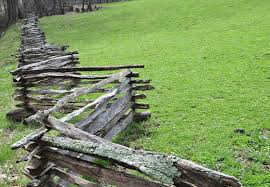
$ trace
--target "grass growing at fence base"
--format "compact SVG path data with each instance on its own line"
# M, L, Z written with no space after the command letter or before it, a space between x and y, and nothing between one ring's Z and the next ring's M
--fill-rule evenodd
M132 135L127 137L121 136L122 140L134 147L174 154L197 162L209 167L237 176L248 186L266 186L270 184L269 177L270 159L269 161L270 82L269 13L268 9L270 2L266 0L246 0L238 1L230 0L226 1L220 0L189 1L171 0L135 0L105 6L103 10L97 12L44 18L40 21L51 42L71 45L71 50L79 50L81 65L107 65L141 63L146 65L145 70L141 71L143 77L152 79L156 90L149 93L147 102L151 103L153 117L151 121L140 125L149 128L146 133L134 140L136 134L140 132L142 128L131 128L126 133ZM237 128L246 129L244 134L233 132Z
M20 24L12 25L1 39L0 37L0 97L0 149L0 186L8 186L25 185L27 181L25 177L21 173L23 165L21 164L15 164L16 160L23 155L22 151L15 152L10 149L10 145L14 142L20 139L27 134L31 132L32 127L26 127L19 123L15 123L11 122L6 119L6 113L12 109L14 104L12 97L13 92L12 77L9 72L17 67L18 63L17 59L10 56L18 53L17 52L20 41Z

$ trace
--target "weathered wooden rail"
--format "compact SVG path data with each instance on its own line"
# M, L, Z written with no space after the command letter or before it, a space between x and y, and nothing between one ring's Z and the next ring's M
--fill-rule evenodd
M47 43L45 35L38 26L38 18L33 15L29 15L29 18L24 22L26 23L22 26L22 30L21 45L19 51L19 63L18 68L16 72L12 73L14 76L13 81L16 88L14 95L14 99L20 102L15 105L19 108L8 113L7 116L13 120L20 121L29 116L33 114L43 107L45 100L42 99L49 99L46 93L42 92L42 89L31 89L36 87L44 88L52 86L52 84L59 84L63 81L61 79L55 80L47 78L38 78L28 79L36 75L32 73L24 70L27 70L49 68L70 68L75 67L78 62L77 52L66 52L66 46L57 46ZM67 87L70 83L66 83Z
M22 44L20 52L20 63L18 68L12 72L16 88L15 95L15 100L19 101L17 110L8 113L8 117L17 120L23 120L25 124L39 124L39 129L12 145L12 149L24 148L28 153L17 161L19 162L26 161L24 172L31 180L28 186L67 186L73 184L85 187L100 186L109 186L160 187L164 186L213 187L237 187L241 186L240 182L234 177L205 168L194 163L177 157L136 150L110 142L114 136L118 134L134 121L142 121L150 118L150 112L144 110L149 109L149 105L138 101L147 98L142 92L154 89L150 84L150 80L139 79L139 73L133 72L134 68L143 68L143 65L135 65L96 67L77 67L78 59L77 52L67 52L65 48L46 44L45 36L38 27L37 18L29 18L23 28Z

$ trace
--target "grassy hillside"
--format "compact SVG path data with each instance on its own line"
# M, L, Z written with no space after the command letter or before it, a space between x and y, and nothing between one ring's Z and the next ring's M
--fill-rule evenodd
M41 19L41 24L48 37L49 42L60 44L67 44L71 46L70 50L77 50L80 54L81 64L90 66L141 63L147 66L141 73L143 77L152 79L156 90L148 94L148 101L151 105L152 119L144 124L136 124L131 127L116 140L133 147L173 154L195 161L206 166L235 176L241 179L245 186L270 186L270 62L269 31L270 25L269 0L188 0L134 0L129 2L116 3L104 6L104 9L97 12L71 15L47 17ZM1 66L1 97L1 126L11 126L4 118L4 113L11 107L11 77L7 74L15 65ZM0 56L5 59L7 53L14 52L2 42L12 40L18 31L13 28L5 38L0 40ZM7 151L7 157L0 155L0 161L6 161L13 152ZM238 128L246 129L244 134L233 132ZM16 137L9 141L15 141Z
M191 159L212 168L237 176L248 186L270 186L269 132L270 128L270 57L269 38L270 16L268 10L270 4L269 0L202 0L135 0L130 2L117 3L107 6L99 12L76 15L49 17L41 20L42 25L48 36L50 42L69 44L72 50L79 50L82 65L100 65L142 63L146 65L146 69L142 72L143 76L152 79L156 90L150 93L148 100L152 107L153 118L149 123L138 125L127 132L129 138L123 138L133 147L176 154L185 158ZM242 128L246 130L245 134L234 133L235 128ZM149 127L146 132L142 132L145 126ZM136 137L139 131L142 136Z

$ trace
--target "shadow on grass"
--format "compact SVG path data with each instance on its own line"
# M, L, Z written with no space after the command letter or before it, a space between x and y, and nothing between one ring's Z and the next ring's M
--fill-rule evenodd
M123 131L113 139L113 142L116 143L129 147L131 143L132 142L136 141L138 139L145 137L149 137L151 133L151 127L155 126L154 125L153 121L151 119L151 123L150 121L138 123L133 123L131 124ZM141 149L144 147L139 146L135 146L134 149Z

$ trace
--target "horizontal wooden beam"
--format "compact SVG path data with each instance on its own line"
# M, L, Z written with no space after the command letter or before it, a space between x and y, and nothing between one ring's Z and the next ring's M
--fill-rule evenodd
M43 74L32 75L28 75L20 77L18 77L14 78L14 81L18 82L20 81L38 79L54 78L54 79L58 78L69 79L92 79L105 79L109 77L111 75L80 75L69 73L41 73Z
M28 74L38 74L42 73L57 72L68 72L85 71L103 71L114 70L127 69L132 68L130 69L139 68L144 68L144 65L140 64L135 64L131 65L127 65L111 66L106 66L88 67L82 67L64 68L46 68L38 70L28 70L23 73ZM11 72L13 76L19 74L16 72Z
M31 70L35 70L51 67L62 67L62 66L72 62L77 59L77 56L75 55L68 55L64 56L53 58L43 61L27 65L21 67L11 72L11 74L18 74L23 72L24 71Z

